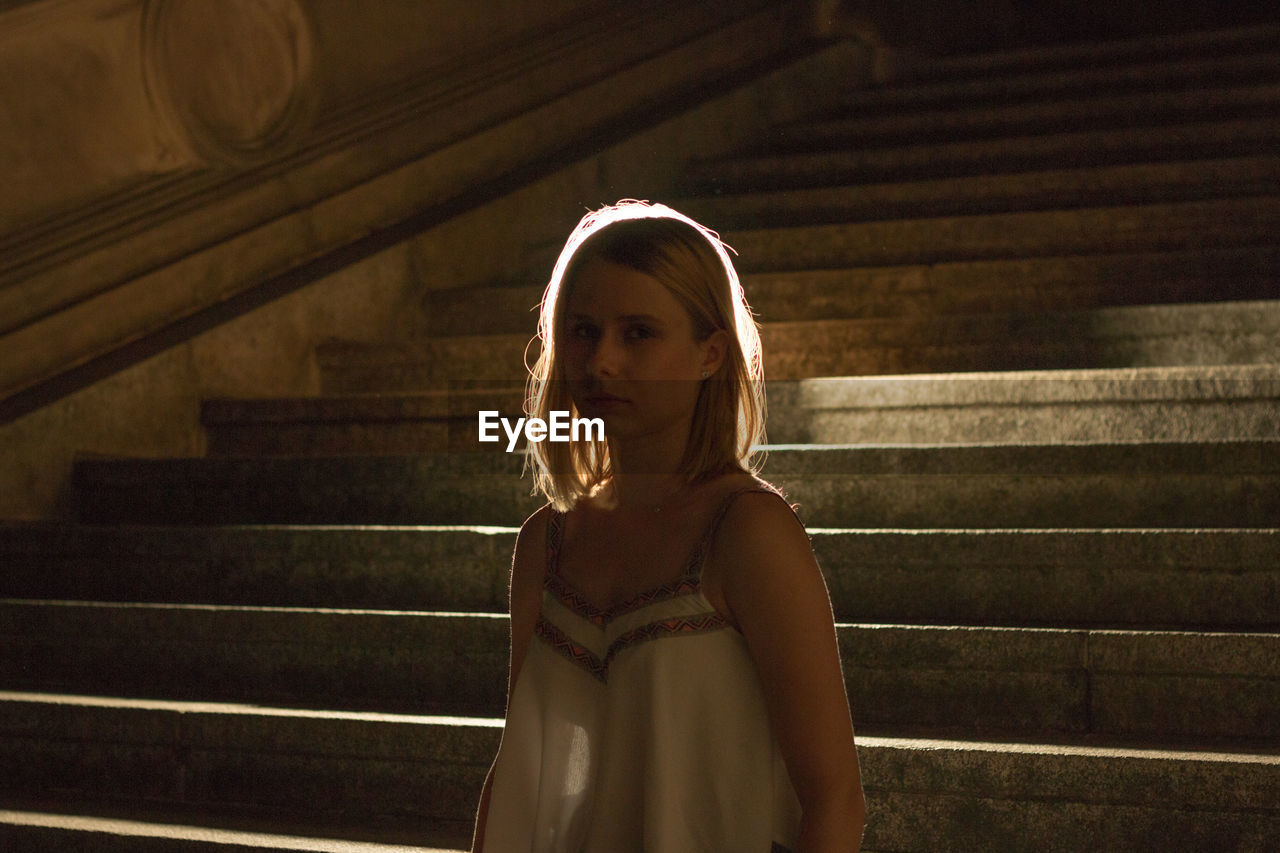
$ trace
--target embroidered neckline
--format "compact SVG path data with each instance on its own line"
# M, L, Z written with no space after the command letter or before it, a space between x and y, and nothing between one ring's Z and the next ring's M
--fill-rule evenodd
M680 575L673 580L654 587L604 609L596 607L559 573L559 558L562 544L564 513L553 512L550 518L547 539L547 563L544 579L544 589L568 609L603 630L615 619L653 603L696 593L701 590L701 572L716 531L733 500L740 494L753 491L771 493L782 497L776 490L760 485L734 490L723 499L692 551ZM672 636L708 633L732 627L728 619L713 608L693 614L662 617L629 630L610 642L602 658L540 613L535 624L535 635L556 653L600 682L607 684L610 668L615 658L627 649L655 640Z
M574 639L552 622L541 615L535 624L535 634L555 651L602 683L607 683L610 669L617 656L628 649L663 637L713 632L730 626L728 621L716 611L705 613L659 619L628 631L613 641L602 658Z
M570 582L559 571L558 563L560 530L556 530L557 545L553 563L548 566L544 586L554 597L569 609L598 627L605 628L616 619L650 604L696 593L700 590L699 572L703 556L703 549L701 543L694 550L680 574L675 579L644 590L603 609L594 605Z
M651 604L697 593L701 588L701 571L714 534L734 498L743 493L755 491L777 494L774 490L758 485L735 490L726 495L694 547L681 572L676 578L640 592L606 608L596 607L570 582L559 571L559 560L562 542L565 512L552 511L547 538L547 563L543 586L568 609L600 628L606 627L615 619Z

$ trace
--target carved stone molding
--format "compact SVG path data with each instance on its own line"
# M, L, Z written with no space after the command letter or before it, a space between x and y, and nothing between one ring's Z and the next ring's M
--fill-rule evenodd
M155 113L195 155L212 164L247 167L287 152L309 130L317 97L314 83L312 30L301 2L291 0L146 0L143 15L142 49L145 85Z
M466 49L423 51L416 68L363 66L346 53L346 30L360 5L302 0L49 0L117 8L114 52L123 58L120 91L99 110L116 121L101 138L144 126L154 161L173 165L140 170L138 182L0 235L0 425L158 351L404 240L440 222L574 162L623 134L656 123L809 45L806 0L728 0L688 5L679 0L636 0L620 8L608 0L571 0L583 7L548 19L537 14L499 39L480 32ZM428 36L389 17L375 34L418 41ZM345 68L357 82L395 71L396 76L334 96ZM404 16L429 17L436 1L394 0ZM135 106L127 116L115 107L123 101Z

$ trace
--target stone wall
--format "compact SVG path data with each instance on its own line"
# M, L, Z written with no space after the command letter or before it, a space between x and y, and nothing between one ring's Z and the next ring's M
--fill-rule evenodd
M159 456L203 453L199 401L214 396L301 396L320 392L312 348L321 340L401 340L422 332L421 299L425 289L521 280L534 275L584 209L625 197L667 198L677 166L692 150L704 155L726 148L771 117L792 116L826 95L833 61L856 76L870 61L852 41L795 62L815 50L808 4L773 4L762 13L713 21L704 13L640 44L627 37L623 46L582 37L542 63L508 68L505 84L489 74L463 85L469 65L454 62L451 89L426 97L422 78L391 89L380 112L359 101L372 80L407 79L405 69L423 61L410 51L372 48L425 3L380 3L376 22L341 21L340 11L356 6L335 2L247 4L270 11L259 36L282 47L306 26L312 53L292 66L314 91L294 107L247 82L235 92L247 100L226 115L265 116L254 97L297 113L307 130L280 131L275 159L247 144L220 152L184 137L180 119L151 117L152 159L134 158L136 169L107 176L106 153L72 137L88 115L69 101L58 108L66 145L84 147L85 171L75 186L134 200L133 219L93 204L78 208L70 195L30 190L15 221L30 222L40 210L68 244L40 255L30 243L8 238L2 249L27 258L0 273L0 366L0 407L0 518L66 517L66 478L76 453ZM197 8L189 5L65 0L24 6L7 13L39 32L39 12L78 13L82 34L99 25L116 34L159 14L196 25ZM453 48L471 39L478 62L516 59L491 50L508 32L484 30L484 16L463 16L438 37ZM353 35L343 76L315 57L336 53L345 27ZM270 122L212 123L218 133L243 141ZM778 45L777 31L785 24L795 28L797 48ZM516 33L536 23L507 17L503 26ZM779 68L762 85L741 88L768 68ZM36 172L42 153L33 147L23 163ZM165 185L180 187L170 207L163 204ZM94 219L103 230L96 239L82 222ZM566 70L586 55L588 70ZM558 15L571 3L543 7Z
M746 18L761 4L702 3L688 11L671 0L647 0L622 7L600 0L562 0L516 16L503 1L352 4L314 0L233 0L213 6L198 0L47 0L11 9L0 22L0 112L0 149L8 190L0 207L0 422L54 399L75 385L75 367L112 356L131 343L265 287L266 282L438 205L474 206L477 188L558 155L645 104L638 90L539 125L517 119ZM687 56L676 68L678 86L742 64L731 48L714 57ZM337 269L396 241L392 238L332 260L327 269ZM294 275L301 282L322 277L314 270ZM359 17L372 4L377 17Z

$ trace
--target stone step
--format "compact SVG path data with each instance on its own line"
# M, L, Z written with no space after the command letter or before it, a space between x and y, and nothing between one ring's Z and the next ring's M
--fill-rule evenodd
M1280 300L1208 304L1135 306L1034 314L980 315L873 320L842 320L770 324L763 329L766 376L776 379L803 379L824 376L991 371L1246 364L1274 364L1280 351Z
M1280 104L1280 58L1266 81L1255 80L1243 85L1101 94L1003 105L948 107L898 115L851 115L799 121L777 127L761 151L770 150L774 152L856 146L865 147L896 143L952 141L997 136L1020 136L1088 128L1094 130L1245 118L1274 115Z
M434 391L447 394L468 390L509 388L525 381L528 375L525 366L526 350L532 363L538 351L537 342L531 343L532 333L517 334L481 334L405 342L375 343L336 341L323 342L316 347L315 353L321 374L322 393L326 395L347 395L359 393L399 393L411 391Z
M267 812L312 813L318 821L385 822L469 821L473 817L480 787L499 740L501 719L295 709L239 704L0 692L0 748L6 772L0 780L0 792L9 797L30 796L34 790L57 796L114 801L144 801L157 807L254 808Z
M1280 246L1252 245L1243 247L945 262L913 265L744 274L741 279L750 304L762 322L957 314L1006 313L1078 309L1106 306L1261 299L1277 295L1280 276ZM433 337L517 333L530 337L536 332L536 308L542 296L544 284L437 290L427 294L428 333ZM843 201L858 205L857 189L807 190L828 197L829 208L814 195L807 205L817 218L838 218ZM730 202L742 201L742 216L767 215L755 205L756 196L734 196ZM803 217L799 211L766 214L788 223Z
M490 613L435 613L419 611L215 606L0 599L0 632L6 652L0 660L0 683L9 689L50 693L82 693L233 702L261 702L279 706L423 713L501 715L504 708L509 645L507 617Z
M1259 753L1130 746L983 742L952 740L861 737L860 760L869 808L865 846L871 849L924 851L1001 850L1203 850L1221 844L1228 849L1264 850L1277 835L1274 789L1265 790L1280 759L1270 747ZM1206 785L1223 785L1201 803L1188 802L1188 793ZM1185 811L1174 805L1187 802Z
M1005 442L1196 441L1280 438L1280 364L1239 365L946 374L816 378L769 386L770 440L776 443L856 444L867 443L915 444Z
M156 817L154 808L122 810L110 816L101 816L101 804L63 803L61 809L0 808L0 848L23 853L64 853L70 849L79 853L262 853L266 851L303 851L310 853L461 853L470 849L470 836L458 830L441 832L426 828L413 833L407 832L395 842L319 836L317 824L258 819L243 827L214 822L210 814L179 812L171 817ZM378 827L359 827L347 829L356 838L389 836Z
M748 228L963 216L994 213L1175 202L1274 194L1280 183L1280 159L1261 156L1154 163L1142 163L975 175L883 183L806 186L790 189L722 194L689 199L676 205L718 228Z
M687 194L716 194L850 184L948 178L971 175L1243 156L1265 156L1274 151L1280 135L1280 119L1267 115L1250 118L1096 130L1074 130L996 138L886 145L882 147L838 147L834 142L828 150L793 153L744 154L739 157L691 162L683 174Z
M891 528L1205 527L1228 528L1271 526L1280 513L1280 441L1204 443L1115 443L970 445L792 446L771 452L764 473L795 501L807 523L816 526Z
M388 395L376 394L292 398L218 399L203 401L200 418L207 436L206 452L212 456L338 455L351 453L398 454L423 452L504 450L507 439L492 445L478 442L478 414L482 411L497 411L502 418L520 418L525 396L523 386L513 385L507 389L465 390Z
M991 52L938 56L900 57L894 71L894 79L899 84L932 80L956 80L1041 72L1061 69L1076 70L1109 66L1187 60L1212 63L1214 58L1272 50L1280 40L1280 25L1266 23L1203 31L1169 32L1101 42L1073 42L1017 48Z
M1241 364L1275 364L1280 358L1280 299L1258 301L1109 307L1090 310L882 317L765 322L761 329L766 377L770 380L794 380L830 376ZM472 385L510 388L525 381L524 354L537 349L526 333L459 336L407 343L376 344L332 342L317 347L324 395L376 392L387 394L463 388ZM826 277L807 273L792 279L779 275L778 282L806 288ZM835 301L842 305L857 299L854 293Z
M508 645L506 617L499 615L0 600L0 632L8 652L0 664L0 683L8 689L46 693L90 693L416 713L501 715L504 707ZM1280 739L1280 718L1270 712L1280 704L1280 634L839 624L838 629L847 686L859 725L927 726L936 731L1064 732L1146 736Z
M914 726L952 732L1068 732L1168 738L1239 737L1277 744L1280 722L1273 722L1280 692L1280 634L1218 634L874 625L838 627L849 697L856 725L882 730Z
M1253 84L1261 80L1274 80L1280 59L1272 29L1261 31L1252 44L1239 44L1217 55L1168 59L1155 58L1102 63L1063 61L1055 68L1032 68L982 69L980 64L991 56L955 57L953 67L946 67L945 60L934 66L935 79L904 80L870 88L849 88L830 113L870 115L907 112L963 103L977 106L1051 100L1095 94L1220 86L1232 83ZM955 66L970 63L973 72L956 73Z
M103 795L195 804L252 803L271 809L311 810L373 820L469 820L486 768L498 746L501 720L309 711L197 703L0 693L0 748L12 769L0 782L9 791L56 788L70 795ZM1217 849L1261 849L1280 832L1280 814L1274 794L1280 784L1280 755L1268 748L1101 742L1079 739L1045 743L879 736L863 732L858 749L869 806L866 848L894 850L979 849L1051 849L1067 836L1078 849Z
M838 617L845 621L950 625L1126 626L1136 629L1182 628L1272 631L1280 630L1280 530L1063 529L1019 530L838 529L810 527L809 532Z
M506 611L507 585L516 528L487 526L150 526L41 523L37 524L0 524L0 597L292 607L477 611Z
M855 223L758 228L730 232L726 239L754 269L788 270L1003 258L1020 258L1092 253L1188 249L1270 244L1280 223L1280 195L1243 198L946 217Z
M1280 438L1280 366L1265 364L1206 366L814 378L768 382L769 440L773 443L960 443L1021 441L1194 440ZM516 384L505 392L486 391L482 405L465 395L433 392L278 399L225 399L206 401L201 410L211 456L309 456L402 454L420 452L503 452L508 439L495 444L478 442L478 412L488 410L513 420L521 416L525 390Z
M831 446L777 446L770 449L763 475L785 489L809 525L824 527L918 528L1201 527L1223 528L1270 527L1280 515L1280 441L1249 442ZM82 520L92 523L236 524L240 523L517 524L542 503L530 495L530 479L521 479L522 453L239 459L85 459L76 463L74 477Z
M1280 530L1053 530L884 530L811 528L811 539L831 593L836 617L842 621L950 625L1078 626L1215 630L1280 631ZM512 527L215 527L40 525L0 525L1 597L290 607L505 612L508 568L516 534Z
M531 496L531 480L522 476L525 455L518 453L422 454L400 456L126 459L99 458L78 460L73 474L83 520L91 523L190 524L214 525L237 524L518 524L543 503Z

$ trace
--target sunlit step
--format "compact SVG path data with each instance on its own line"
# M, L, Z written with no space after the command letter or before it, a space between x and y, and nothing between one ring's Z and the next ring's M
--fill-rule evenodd
M809 533L832 596L837 618L843 621L945 625L1019 625L1240 630L1275 630L1280 624L1280 529L851 529L811 527ZM515 539L514 527L369 526L113 526L112 525L0 525L0 597L13 598L405 610L505 612L509 566Z
M69 850L85 853L255 853L261 851L304 851L308 853L457 853L469 849L469 843L460 837L449 847L383 843L335 838L309 837L300 833L244 830L165 822L153 818L131 819L74 813L57 813L0 809L0 842L6 849L26 853L62 853Z
M352 817L470 821L475 798L498 743L501 721L305 711L243 706L0 693L1 748L10 771L0 781L6 791L57 788L66 797L111 793L116 801L145 798L214 806L227 800L278 809L344 810ZM1167 849L1196 849L1226 843L1231 849L1264 849L1280 828L1280 757L1273 750L1224 748L1220 745L1041 739L1024 741L949 739L861 734L860 757L869 804L867 848L917 850L959 845L977 849L1045 849L1068 834L1082 849L1133 849L1145 844Z
M481 614L0 600L0 634L5 635L6 655L0 662L0 684L45 692L66 691L229 701L260 701L291 706L501 715L505 699L508 629L505 615ZM859 724L930 727L936 730L1058 732L1187 737L1280 738L1280 719L1269 711L1280 704L1280 634L1082 628L970 627L841 623L838 630L850 698Z
M906 445L790 445L769 447L763 475L783 488L808 524L820 527L867 528L1270 527L1280 515L1280 440L1207 442L1127 442ZM521 453L474 453L300 458L222 459L99 459L78 461L75 471L83 519L97 523L233 524L237 523L518 524L544 502L533 496Z

